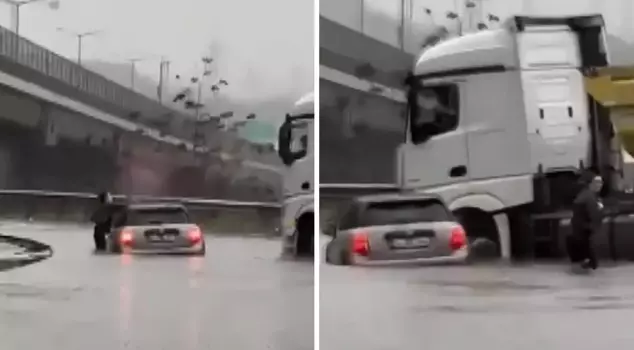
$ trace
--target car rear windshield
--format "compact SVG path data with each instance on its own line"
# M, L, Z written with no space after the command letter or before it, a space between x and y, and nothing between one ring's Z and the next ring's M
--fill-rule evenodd
M450 213L443 203L435 199L429 200L418 200L371 203L367 206L361 217L362 226L405 224L422 222L445 221L451 221L452 218Z
M160 209L137 209L128 211L125 220L127 225L134 226L169 224L189 223L189 219L187 214L183 209L171 208L162 208Z

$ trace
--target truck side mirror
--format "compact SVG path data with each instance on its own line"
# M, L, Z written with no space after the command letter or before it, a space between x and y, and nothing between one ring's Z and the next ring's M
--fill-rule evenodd
M288 166L293 162L294 158L292 152L290 148L291 144L292 132L292 126L287 117L284 123L280 126L278 134L278 154L284 164Z

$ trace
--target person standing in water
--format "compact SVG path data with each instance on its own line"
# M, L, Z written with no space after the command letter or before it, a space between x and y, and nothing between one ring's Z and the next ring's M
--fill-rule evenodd
M106 192L102 192L97 197L98 201L98 205L91 217L91 221L95 224L93 236L96 251L104 251L106 248L106 234L110 231L112 222L112 208L111 210L112 197L110 193Z
M573 216L571 222L572 230L572 234L568 239L568 247L570 259L573 264L580 264L583 269L596 269L598 264L592 244L592 238L601 228L603 218L602 213L603 205L600 200L599 194L603 186L603 181L601 177L591 172L584 174L581 178L583 188L576 197L573 204Z

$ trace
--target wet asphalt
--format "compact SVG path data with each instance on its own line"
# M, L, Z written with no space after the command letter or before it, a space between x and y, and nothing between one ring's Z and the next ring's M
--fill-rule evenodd
M40 263L0 273L0 349L5 350L46 349L82 350L129 349L158 350L238 349L313 350L313 265L310 261L283 261L279 260L280 244L278 240L260 238L208 237L207 257L133 256L93 255L92 250L92 236L89 227L36 224L0 223L0 232L39 240L54 247L53 257Z
M424 349L429 350L478 349L532 350L589 349L634 349L634 265L626 264L606 267L590 275L576 274L565 264L543 264L527 266L494 265L429 267L409 266L372 268L331 266L322 262L320 266L320 309L321 349L346 350L352 349L379 350Z

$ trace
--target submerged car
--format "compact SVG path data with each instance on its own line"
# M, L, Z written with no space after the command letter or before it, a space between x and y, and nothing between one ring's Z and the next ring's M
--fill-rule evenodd
M326 247L326 262L339 265L367 265L409 262L432 263L465 263L468 257L468 244L465 230L457 221L440 197L432 194L382 194L354 198L325 234L333 237Z
M178 204L167 204L163 203L155 204L132 204L123 206L112 215L113 227L107 238L107 251L114 253L173 253L182 254L205 255L206 251L205 239L199 226L192 222L185 206Z

